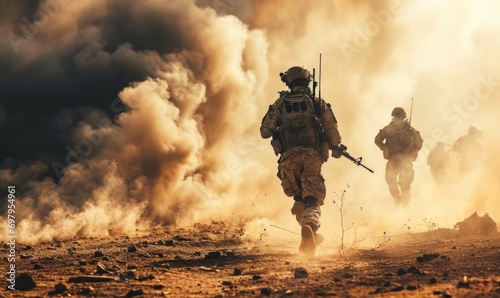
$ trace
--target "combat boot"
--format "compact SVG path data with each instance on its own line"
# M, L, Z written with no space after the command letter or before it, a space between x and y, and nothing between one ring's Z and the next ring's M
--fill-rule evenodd
M311 257L315 255L317 243L316 238L316 232L320 226L320 219L321 213L320 208L315 197L306 197L303 201L305 208L303 211L302 222L301 235L302 239L299 248L299 252L307 256Z
M314 233L312 229L309 225L303 225L301 230L301 234L302 238L301 243L299 247L299 252L305 255L305 256L312 257L315 255L316 249L316 244L315 237Z

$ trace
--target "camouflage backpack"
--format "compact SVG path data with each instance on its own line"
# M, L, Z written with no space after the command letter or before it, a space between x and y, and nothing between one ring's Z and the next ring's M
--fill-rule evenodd
M280 123L279 130L284 150L294 146L308 146L320 150L321 138L319 123L320 122L316 113L314 103L310 96L306 93L287 93L282 96L280 111Z
M408 122L404 122L402 126L396 127L391 131L389 139L389 144L391 148L391 154L404 153L410 153L418 151L422 148L423 142L419 132L410 126Z

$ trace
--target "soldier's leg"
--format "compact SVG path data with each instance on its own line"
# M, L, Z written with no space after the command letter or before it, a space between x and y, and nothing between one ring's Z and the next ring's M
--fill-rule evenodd
M301 177L301 182L302 188L304 209L302 217L302 230L301 228L302 242L298 250L309 256L314 256L317 243L320 237L316 233L320 226L320 220L321 214L320 205L323 205L326 193L324 179L321 174L322 159L318 152L313 152L305 156L303 166L303 171Z
M394 199L395 204L400 204L401 202L401 193L400 188L398 183L399 165L399 161L395 159L389 159L386 166L385 177L385 179L388 185L390 193Z
M409 159L403 159L401 162L401 169L399 181L401 189L401 202L403 206L404 206L408 205L411 199L410 191L411 185L414 180L414 175L413 164L411 160Z
M295 202L294 203L291 210L292 215L295 215L296 217L297 222L302 226L302 222L303 212L305 208L305 206L303 202L302 203L302 199L299 195L298 197L294 197Z
M278 166L278 170L281 181L281 184L285 194L290 197L293 197L295 202L291 210L293 216L294 214L298 222L301 223L302 213L303 209L305 208L302 203L302 192L300 182L300 167L301 163L296 160L301 156L296 156L280 162Z
M303 202L305 206L302 224L310 225L314 233L320 228L320 206L324 204L324 200L326 195L326 190L324 178L322 177L321 172L322 160L320 154L315 151L316 154L309 154L304 158L303 171L301 175L301 179Z

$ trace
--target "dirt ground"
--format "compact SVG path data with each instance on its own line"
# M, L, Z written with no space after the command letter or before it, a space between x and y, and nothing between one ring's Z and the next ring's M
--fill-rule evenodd
M391 236L390 241L381 241L379 246L371 249L352 249L341 255L334 251L325 253L326 247L318 246L319 257L311 258L302 257L293 251L299 240L280 243L265 240L243 241L241 236L244 232L242 227L227 227L222 221L206 225L198 224L189 229L158 228L151 232L139 231L134 235L112 235L108 237L75 239L48 244L26 245L18 244L16 266L18 274L24 273L16 282L16 288L30 288L30 276L37 286L25 291L5 290L6 280L0 296L13 297L77 296L126 297L229 297L311 297L315 296L366 297L500 297L500 234L495 232L485 236L463 236L455 229L440 229L422 233L412 233ZM2 254L6 256L8 249L7 245L2 245ZM4 257L4 266L8 264Z

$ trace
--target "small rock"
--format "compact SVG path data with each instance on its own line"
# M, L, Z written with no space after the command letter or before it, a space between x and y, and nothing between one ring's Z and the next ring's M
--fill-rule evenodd
M165 242L161 240L159 240L155 243L158 245L165 245Z
M295 268L294 273L294 277L297 278L306 278L310 275L309 274L306 269L302 267L297 267L299 268Z
M413 285L409 285L405 288L408 290L412 290L412 291L417 289L417 286Z
M105 256L101 259L104 261L110 261L110 258L107 256Z
M193 253L193 256L201 256L201 252L199 251L197 251Z
M165 287L161 284L156 284L152 286L153 289L158 290L162 289Z
M93 293L94 289L93 287L89 286L90 287L86 287L81 290L82 291L77 292L77 294L82 295L89 295Z
M94 253L94 257L102 257L105 255L101 252L103 251L97 251L95 252Z
M26 250L30 250L34 248L33 247L29 245L26 245L24 249Z
M214 251L210 252L206 255L205 254L205 259L220 259L222 255L220 251Z
M469 288L470 286L471 285L467 282L461 281L459 281L457 285L457 288Z
M144 291L141 289L137 289L139 290L130 290L125 296L125 298L133 297L137 296L144 295Z
M262 288L260 292L261 295L270 296L272 294L272 290L269 288Z
M403 268L399 268L397 271L397 275L402 275L406 274L406 270Z
M128 271L123 274L121 274L120 279L124 280L127 279L135 279L136 277L135 271L130 270Z
M412 266L405 271L408 273L416 274L418 275L422 275L422 273L419 269L414 266Z
M390 281L386 281L383 285L383 287L388 287L392 284L391 283Z
M397 286L391 289L392 292L396 292L404 290L404 287L402 286Z
M128 247L127 251L130 252L136 252L137 251L137 247L135 245L131 245L133 246Z
M165 246L174 246L174 241L172 240L169 240L165 241Z
M16 290L25 291L27 291L32 289L36 287L36 282L33 280L32 276L26 273L22 273L16 278L16 282L15 285Z
M241 275L242 274L242 270L237 268L234 268L234 275Z
M230 281L222 281L222 285L229 286L233 285L232 284L232 282Z
M355 276L349 273L347 273L343 275L343 277L349 279L349 278L353 278Z
M430 278L428 282L430 283L428 284L436 284L437 283L437 279L435 277L431 277L433 278Z
M164 254L163 253L159 253L156 255L160 258L164 258Z
M421 256L417 257L417 262L431 261L430 260L440 257L439 256L439 254L435 253L431 253L429 254L424 254Z
M259 280L263 278L259 275L253 275L252 280Z
M40 264L36 263L35 263L33 267L34 269L39 270L37 269L42 269L42 266Z
M451 249L456 249L458 248L454 245L454 247L453 245Z
M334 279L333 279L335 283L341 282L342 280L342 279L338 277L334 277Z
M25 254L20 253L22 254L19 255L21 259L29 259L34 257L33 255Z
M86 265L87 265L87 261L85 260L80 260L78 263L83 266Z
M59 283L54 286L55 291L60 294L66 291L67 291L67 286L61 283Z

